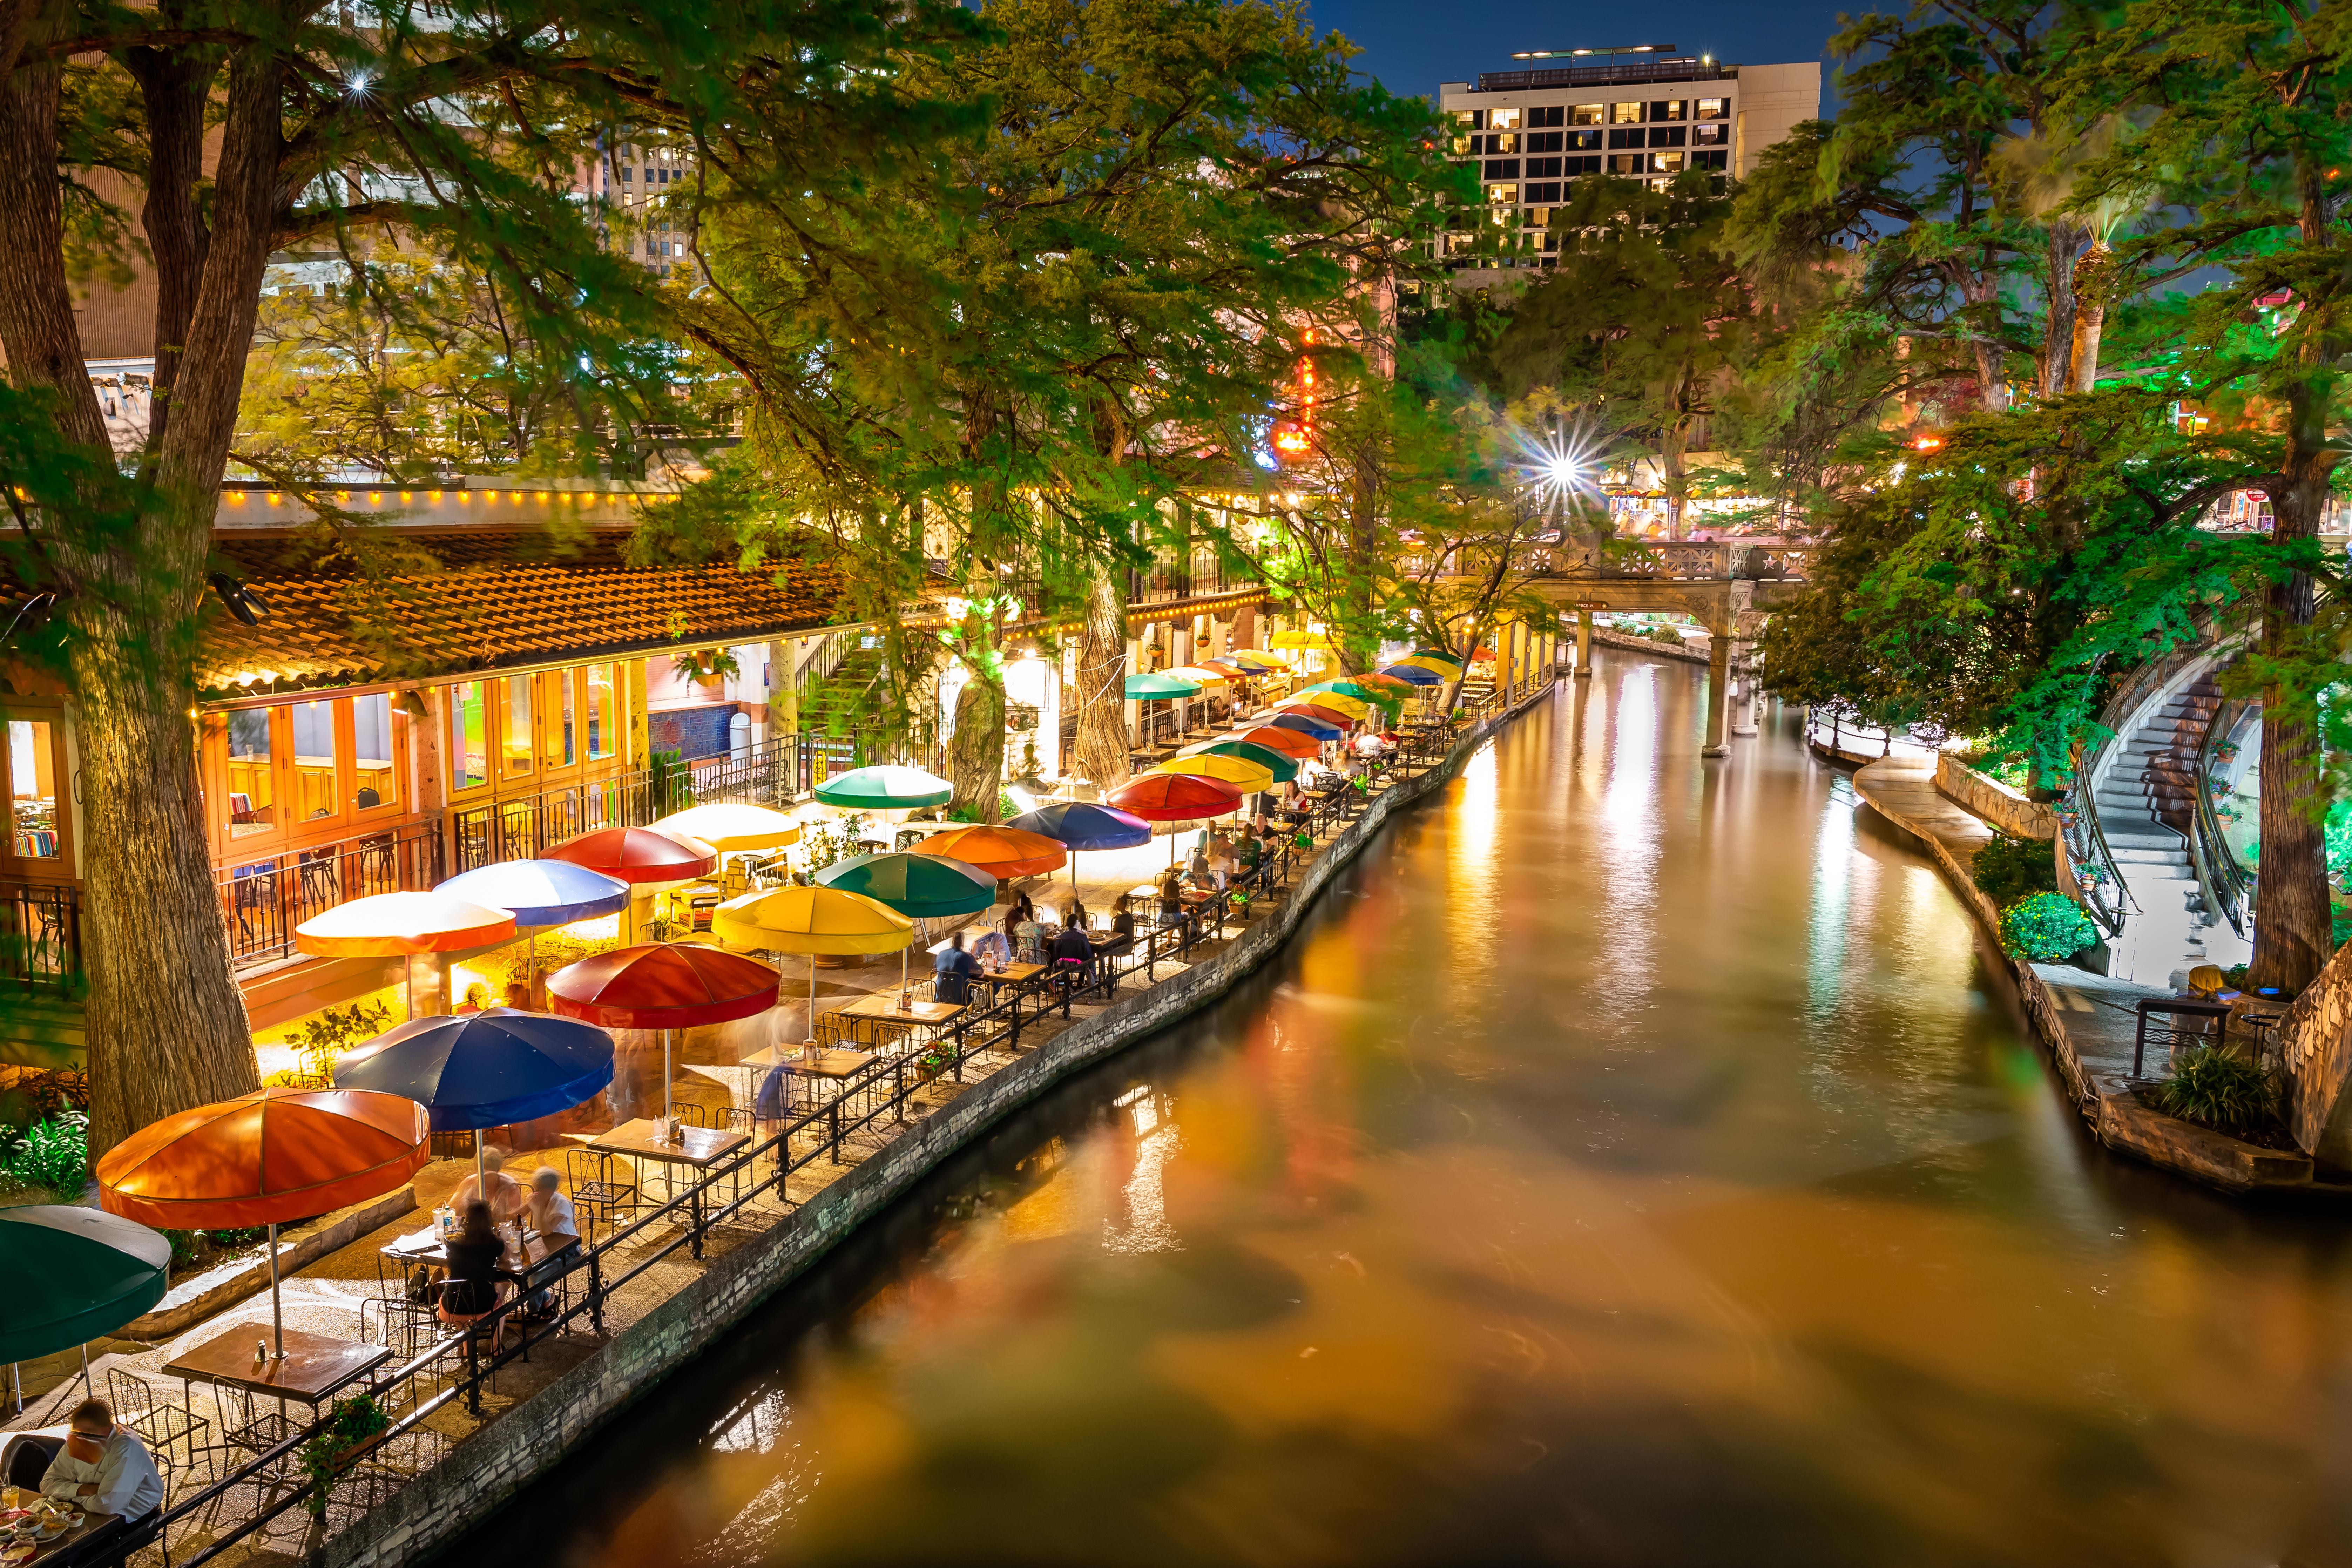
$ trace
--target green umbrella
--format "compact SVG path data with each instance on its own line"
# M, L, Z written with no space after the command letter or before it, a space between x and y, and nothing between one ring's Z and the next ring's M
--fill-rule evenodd
M1168 676L1154 674L1127 676L1124 682L1124 697L1129 700L1155 700L1188 697L1198 694L1202 688L1197 684Z
M172 1247L163 1235L141 1224L101 1210L74 1206L32 1205L0 1209L0 1276L11 1280L7 1307L0 1312L0 1361L19 1362L51 1354L111 1332L152 1308L165 1294Z
M915 809L946 804L953 795L953 784L919 769L897 764L883 764L858 768L834 775L815 789L816 799L826 805L861 811Z
M1362 701L1378 706L1392 714L1400 708L1401 699L1394 692L1344 680L1332 680L1304 688L1291 694L1294 699L1308 699L1313 692L1327 691L1353 697Z
M947 857L899 852L860 856L843 859L814 873L818 884L866 896L911 919L939 918L976 912L996 902L996 879L986 871Z
M1275 749L1246 741L1224 738L1186 748L1178 753L1181 758L1200 755L1226 755L1251 762L1267 769L1278 784L1295 780L1298 771L1297 761Z

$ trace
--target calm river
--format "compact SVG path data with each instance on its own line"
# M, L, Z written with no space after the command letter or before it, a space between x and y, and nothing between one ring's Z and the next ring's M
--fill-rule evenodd
M1790 714L1722 763L1699 761L1701 668L1607 651L1598 679L1530 713L1337 883L1279 968L1219 1010L1073 1084L931 1184L458 1549L461 1558L557 1568L735 1568L765 1563L1297 1563L2312 1564L2352 1563L2352 1261L2340 1219L2248 1211L2096 1151L1988 975L1966 915L1928 863L1894 842L1836 773L1807 758Z

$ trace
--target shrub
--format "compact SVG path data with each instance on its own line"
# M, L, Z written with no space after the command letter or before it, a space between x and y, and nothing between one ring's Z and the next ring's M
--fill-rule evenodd
M90 1176L86 1114L68 1106L32 1125L21 1137L8 1139L9 1129L0 1128L0 1162L19 1184L47 1189L68 1203L80 1195Z
M300 1467L310 1488L302 1500L314 1521L324 1523L333 1482L361 1447L390 1427L391 1421L372 1395L363 1394L334 1404L327 1418L299 1453Z
M2014 837L1997 831L1990 841L1978 851L1970 866L1972 881L2000 909L2030 895L2056 891L2054 851L2048 840Z
M2176 1059L2174 1073L2158 1090L2158 1108L2173 1116L2233 1134L2260 1129L2273 1120L2276 1098L2274 1084L2258 1064L2208 1045L2190 1048Z
M2002 948L2011 958L2040 962L2059 962L2098 941L2096 929L2079 906L2054 892L2031 894L2008 906L2001 914L2000 933Z

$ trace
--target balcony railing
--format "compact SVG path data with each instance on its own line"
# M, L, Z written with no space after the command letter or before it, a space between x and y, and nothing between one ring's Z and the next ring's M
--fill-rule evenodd
M69 988L78 984L82 969L79 888L68 885L13 882L0 885L0 979L12 980L21 986Z
M437 816L398 829L332 845L238 862L215 871L216 888L227 926L233 963L247 966L294 956L294 929L314 916L350 900L384 892L429 889L445 877L441 821Z

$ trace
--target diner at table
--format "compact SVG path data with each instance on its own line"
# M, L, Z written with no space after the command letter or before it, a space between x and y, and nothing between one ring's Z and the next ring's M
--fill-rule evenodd
M448 1207L462 1215L472 1202L486 1202L495 1223L503 1224L512 1220L522 1210L527 1197L520 1183L502 1173L505 1152L493 1145L483 1149L480 1159L483 1169L479 1175L468 1173L453 1194Z
M116 1422L110 1404L94 1396L78 1404L69 1417L68 1436L41 1479L41 1494L83 1510L140 1523L155 1513L163 1502L163 1484L152 1457L138 1436Z
M962 1004L970 1002L971 982L982 973L982 965L964 947L964 934L960 931L950 935L947 948L937 954L935 962L934 996L939 1002Z

